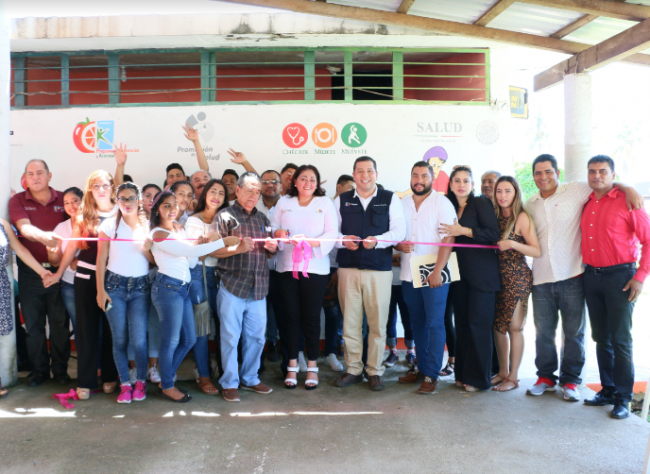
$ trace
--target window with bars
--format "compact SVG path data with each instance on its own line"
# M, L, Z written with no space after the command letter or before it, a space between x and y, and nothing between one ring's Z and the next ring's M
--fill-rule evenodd
M12 55L12 107L17 108L86 106L132 106L152 104L239 103L368 103L372 102L489 104L489 49L393 49L371 48L321 49L309 50L293 48L249 48L201 51L171 50L61 53L19 53Z

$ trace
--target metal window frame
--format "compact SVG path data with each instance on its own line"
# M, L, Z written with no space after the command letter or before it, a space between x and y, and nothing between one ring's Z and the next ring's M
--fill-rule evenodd
M257 48L164 49L114 50L100 50L65 52L30 52L12 53L11 57L14 71L14 89L16 93L12 110L27 110L73 108L150 107L190 106L213 104L218 105L299 104L349 103L354 104L467 105L490 105L491 69L490 48L398 48L376 47L313 47L309 48L293 47L261 47ZM217 72L216 53L221 52L261 52L295 51L304 53L304 100L277 100L217 101ZM200 71L201 100L197 102L166 102L120 103L120 74L119 55L148 54L160 54L162 53L200 53L201 57ZM404 99L404 53L411 52L434 53L441 52L454 54L471 53L485 53L485 62L476 64L485 66L485 85L486 99L482 101L429 101ZM353 53L360 51L385 52L392 53L393 100L353 100ZM109 104L92 104L70 105L70 71L69 60L71 56L99 56L107 56L108 62ZM26 106L26 96L19 93L25 92L25 65L27 59L39 57L61 57L61 105L41 106ZM315 86L316 82L316 67L315 56L316 52L342 52L344 56L344 100L316 100Z

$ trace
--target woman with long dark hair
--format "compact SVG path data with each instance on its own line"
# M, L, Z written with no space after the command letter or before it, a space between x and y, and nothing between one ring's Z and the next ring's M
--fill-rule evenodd
M198 199L193 215L188 218L185 224L185 231L190 239L198 239L207 235L212 231L211 226L217 212L228 207L227 189L222 180L212 179L206 184L201 195ZM198 264L190 270L192 279L190 290L190 295L193 305L198 305L208 300L210 312L215 321L216 332L214 340L217 346L217 361L220 368L220 326L217 315L217 302L218 280L216 273L217 258L211 255L199 258ZM201 328L197 327L197 340L193 350L196 365L195 378L200 389L208 395L215 395L219 393L217 389L211 381L210 361L209 356L209 331L204 334ZM207 324L208 330L211 325L208 319Z
M73 260L79 248L77 268L74 283L77 322L75 340L77 351L78 388L77 393L81 400L88 399L92 390L98 386L97 366L99 330L102 325L101 362L101 370L104 393L111 393L116 389L118 375L112 352L112 336L105 313L97 304L96 268L98 248L98 242L91 240L69 241L58 272L49 280L50 284L57 283ZM113 176L103 170L96 170L88 177L82 200L74 224L73 238L97 238L99 227L104 220L115 216L118 209L115 203L115 190Z
M162 333L159 361L162 381L158 393L170 401L181 403L189 402L192 397L176 388L173 381L176 372L186 354L196 344L196 335L194 315L189 290L191 279L190 268L196 265L198 257L207 255L225 246L239 245L240 240L235 237L222 238L217 232L212 232L192 244L188 239L186 232L175 228L174 223L179 213L179 208L174 194L169 191L163 191L155 197L152 204L149 236L153 241L152 253L159 269L151 290L152 302L159 314Z
M54 233L65 239L72 237L73 231L73 224L75 220L79 206L83 197L83 193L78 187L73 187L66 189L63 193L63 197L64 209L69 218L55 227ZM61 293L63 301L71 321L74 333L76 330L76 315L74 285L74 281L77 262L75 258L69 267L64 270L61 283ZM48 262L55 267L59 267L63 254L67 248L68 240L62 240L61 245L54 249L48 248Z
M119 186L117 190L118 213L115 218L105 220L99 228L99 238L108 240L100 241L97 262L97 304L105 312L110 325L113 338L113 355L120 377L121 391L117 399L117 403L129 403L133 400L140 401L146 399L147 353L147 324L151 302L150 285L148 278L149 264L154 262L151 252L142 249L148 233L148 224L142 206L139 189L135 184L128 182ZM137 373L135 388L130 382L128 355L128 345L134 348ZM107 239L125 239L113 241Z
M496 314L493 328L500 370L491 382L495 391L508 391L519 387L518 372L523 355L524 347L523 329L527 312L529 296L532 290L533 282L532 273L526 261L525 256L537 258L542 255L533 219L524 207L521 188L515 178L508 176L501 176L496 182L494 196L494 206L500 229L501 238L498 244L500 248L498 255L501 290L496 295Z
M275 238L291 240L280 244L276 265L277 270L280 274L281 292L287 313L288 346L290 359L285 384L286 388L292 389L297 386L298 358L301 334L304 333L308 364L305 388L310 391L318 387L317 362L320 340L320 312L329 279L330 265L328 255L334 246L334 241L338 236L338 218L333 204L321 188L320 172L314 165L303 165L297 169L292 179L292 186L288 193L279 200L271 214L271 224ZM294 251L300 256L301 262L296 266L293 259Z
M456 384L471 392L486 390L491 387L490 377L492 350L492 327L495 315L495 295L500 289L497 255L494 249L455 247L460 273L460 280L453 291L456 333L456 357L455 364ZM499 227L491 201L482 196L474 197L474 185L471 168L467 166L456 166L451 173L447 196L455 208L458 218L452 223L440 224L440 233L455 237L455 242L461 244L493 245L499 238Z
M154 184L146 184L142 189L142 197L143 209L145 213L147 220L151 219L150 218L151 208L154 197L162 190L158 185Z

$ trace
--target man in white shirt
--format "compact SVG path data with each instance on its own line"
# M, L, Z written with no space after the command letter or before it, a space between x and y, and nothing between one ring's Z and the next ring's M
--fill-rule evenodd
M396 249L402 252L400 277L404 299L407 305L411 319L418 363L417 368L398 380L402 383L422 383L417 393L430 394L436 390L443 359L446 337L444 317L450 282L449 274L443 275L443 271L450 257L452 248L447 246L415 245L411 242L454 243L454 237L439 235L439 223L452 222L457 218L453 205L445 196L432 191L433 169L427 162L419 161L413 167L411 173L411 194L402 198L402 202L406 224L406 240L397 245ZM410 258L425 255L437 255L437 260L433 272L429 275L421 288L414 288Z
M343 193L335 200L339 223L339 237L345 240L337 243L339 270L339 297L344 316L344 329L345 355L348 368L346 373L335 382L335 386L344 387L362 381L364 368L362 360L363 344L362 332L363 314L365 308L369 327L367 371L371 390L379 391L385 388L381 378L384 372L383 359L386 337L386 330L392 282L392 242L402 242L406 230L401 202L395 194L377 187L376 182L378 175L375 159L365 156L355 159L353 175L356 190Z
M536 330L536 350L537 382L526 391L530 395L541 395L546 391L554 391L558 378L555 374L558 368L558 357L555 342L558 322L561 315L564 337L564 350L559 373L559 381L566 401L580 401L578 387L582 381L580 376L585 362L584 340L585 330L585 298L582 278L584 270L581 253L581 237L580 221L583 208L592 191L587 182L559 183L559 171L556 159L552 155L542 154L533 161L533 176L539 191L527 201L526 206L534 219L542 253L533 262L533 311ZM614 184L627 195L628 206L642 208L643 201L635 190L618 182Z
M288 363L288 352L285 342L287 341L285 309L280 293L279 275L276 269L276 262L277 256L268 259L269 273L269 293L267 297L267 307L266 348L266 357L271 362L277 362L279 358L278 351L282 353L282 359L281 368L285 376ZM270 219L272 211L282 194L282 187L280 174L274 170L267 170L261 175L262 183L261 197L257 203L256 208ZM264 364L262 360L260 370L264 370ZM278 345L278 331L280 335L280 342Z

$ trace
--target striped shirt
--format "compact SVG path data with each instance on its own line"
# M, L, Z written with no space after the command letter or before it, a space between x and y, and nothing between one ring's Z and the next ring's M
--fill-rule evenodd
M533 259L533 285L537 285L562 281L581 275L584 271L581 252L581 235L580 222L583 208L592 191L587 182L573 182L565 184L560 184L553 195L545 199L538 192L527 201L526 206L534 219L541 250L541 257Z
M221 282L230 293L239 298L247 299L253 289L253 296L255 300L262 300L267 296L269 287L269 272L267 258L272 256L264 247L264 242L254 242L253 249L248 252L218 259L217 269ZM249 237L253 239L271 237L271 227L268 218L254 207L250 214L236 201L233 205L218 212L215 218L220 233L223 237L232 236L243 238Z

